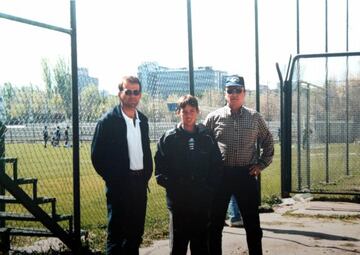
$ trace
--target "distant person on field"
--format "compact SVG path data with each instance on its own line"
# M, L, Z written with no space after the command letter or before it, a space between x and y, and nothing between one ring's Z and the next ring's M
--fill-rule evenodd
M59 146L59 144L61 136L60 128L58 125L57 127L53 133L51 142L52 146L57 147L55 146Z
M64 132L64 138L65 142L64 143L64 147L69 147L69 126L67 126Z
M155 172L157 183L166 189L166 194L167 206L170 212L170 254L183 255L187 254L188 245L190 244L191 255L204 255L208 254L207 242L209 218L209 212L212 199L212 194L222 171L222 161L220 152L216 142L210 134L210 130L201 124L196 124L197 117L199 110L197 99L190 95L180 97L176 112L180 119L180 123L176 127L165 132L158 142L157 151L155 157Z
M272 161L274 153L274 143L272 135L261 114L254 110L244 106L246 91L243 77L234 75L227 78L225 85L225 97L227 105L212 112L205 119L205 125L212 130L214 136L217 141L224 160L224 175L219 188L215 193L211 214L209 245L209 251L211 255L218 255L222 254L222 234L226 213L231 195L235 196L242 216L247 240L248 249L250 255L262 255L262 230L260 226L259 207L260 200L258 182L258 177L261 173ZM261 152L259 156L257 153L257 145Z
M144 229L147 199L147 185L152 173L152 157L150 148L149 129L148 121L147 117L136 108L141 98L141 85L138 78L131 76L124 76L119 86L119 91L118 95L120 103L102 117L97 124L93 138L91 148L91 157L92 163L95 169L105 182L108 219L106 253L113 255L138 255Z
M58 125L57 128L55 132L56 145L59 146L61 137L61 133L60 128Z
M278 131L278 136L279 142L281 145L281 129L279 126Z
M311 136L313 132L311 128L307 129L308 128L304 128L303 131L303 137L302 146L304 150L306 149L308 144L310 140L310 136Z
M49 134L47 128L47 126L44 126L43 133L43 137L44 145L45 149L47 146L47 142L49 138Z

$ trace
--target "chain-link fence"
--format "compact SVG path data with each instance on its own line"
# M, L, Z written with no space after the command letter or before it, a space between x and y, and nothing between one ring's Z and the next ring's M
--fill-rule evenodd
M1 53L2 57L2 81L7 77L13 77L0 84L0 124L6 129L1 133L4 144L1 154L1 171L5 172L15 185L21 189L55 221L59 222L65 230L71 231L73 223L73 205L72 153L70 149L70 133L68 137L69 145L64 147L64 131L67 126L71 126L72 109L71 88L71 78L69 66L70 50L70 39L68 35L31 26L5 19L1 19L1 27L2 41ZM9 191L1 187L1 218L0 223L2 227L29 227L33 233L39 234L38 228L42 228L42 224L36 222L31 215L19 202L14 200ZM45 86L40 85L38 81L30 82L33 78L33 74L38 72L43 79ZM48 143L45 149L43 142L46 136ZM24 233L29 229L22 229L19 233ZM56 61L52 62L54 55L57 55ZM56 136L57 130L63 134ZM51 150L50 146L59 150ZM6 33L9 29L12 33ZM48 132L44 132L45 126ZM71 132L69 127L67 133Z
M358 69L359 63L359 57L336 57L338 58L301 59L297 67L293 88L292 121L293 137L292 141L293 147L293 173L293 190L300 191L309 191L323 193L359 193L360 174L359 169L359 163L355 160L359 156L360 148L359 142L360 138L359 101L356 99L360 96L359 75Z
M73 208L72 173L72 117L70 86L70 74L65 67L62 74L66 88L60 90L58 80L51 80L60 72L56 67L48 66L48 78L52 83L53 90L40 89L32 85L18 87L8 83L1 86L2 109L1 114L6 126L5 141L5 156L18 158L18 175L25 178L37 178L38 196L55 197L57 202L57 213L72 214ZM92 137L97 120L109 109L118 104L117 96L101 92L91 78L80 77L79 83L84 85L79 88L80 130L81 210L81 225L83 229L93 230L106 225L106 207L103 180L95 173L90 160L90 146ZM154 71L141 65L138 74L141 79L143 87L142 99L139 109L147 115L149 120L153 154L155 153L155 145L160 136L167 130L175 126L178 120L175 111L175 104L180 96L188 93L188 70L168 70ZM224 95L223 82L227 74L218 72L210 68L195 68L195 87L196 95L199 99L201 111L199 122L203 120L209 112L224 105ZM150 182L150 188L147 218L148 231L153 231L155 225L159 222L167 222L167 212L164 191L152 178ZM275 138L278 139L279 117L279 101L278 90L271 90L266 87L260 94L263 114ZM247 94L247 99L249 107L255 107L255 91L248 89ZM264 187L274 185L268 190L264 188L265 192L279 193L279 187L274 184L265 182ZM7 165L6 172L11 172L11 166ZM62 64L66 66L65 60L60 60Z

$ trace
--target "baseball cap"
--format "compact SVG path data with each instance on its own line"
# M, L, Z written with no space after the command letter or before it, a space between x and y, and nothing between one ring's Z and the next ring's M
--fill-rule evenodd
M236 86L245 87L244 78L241 76L235 75L231 75L233 76L230 76L226 79L225 84L226 87L231 86Z

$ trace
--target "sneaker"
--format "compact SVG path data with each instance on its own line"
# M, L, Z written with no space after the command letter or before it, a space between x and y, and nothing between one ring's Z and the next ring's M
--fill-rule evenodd
M226 225L230 227L243 227L243 223L242 218L241 220L235 221L231 222L233 221L227 220L225 221Z

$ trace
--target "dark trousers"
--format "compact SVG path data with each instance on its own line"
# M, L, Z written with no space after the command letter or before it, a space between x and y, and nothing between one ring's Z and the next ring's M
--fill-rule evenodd
M106 254L111 255L139 255L139 247L142 241L142 236L144 231L147 197L147 185L143 175L137 176L130 176L125 181L109 183L106 184L107 209L108 211L108 234L106 248Z
M249 175L249 167L236 167L238 168L225 167L223 180L220 187L215 195L212 207L210 219L209 242L209 253L212 255L222 255L222 233L227 210L231 195L235 196L242 216L247 239L248 250L250 255L262 255L262 231L260 225L258 205L259 207L259 195L258 182L256 178Z
M188 244L190 243L190 249L192 255L208 255L207 242L207 235L209 219L208 211L204 211L194 212L178 209L172 209L170 212L170 255L186 255L187 253Z

